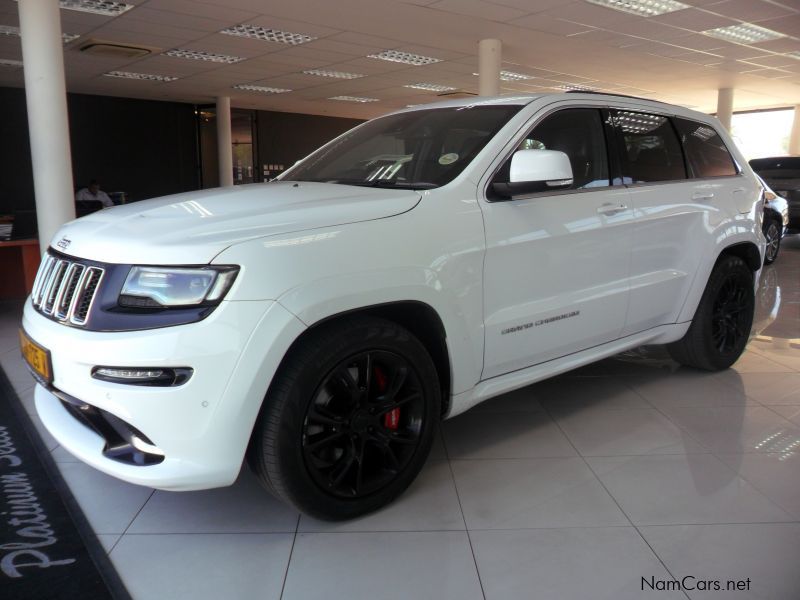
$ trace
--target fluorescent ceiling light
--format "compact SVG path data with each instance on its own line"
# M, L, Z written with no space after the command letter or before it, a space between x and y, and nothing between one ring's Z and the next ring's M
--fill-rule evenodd
M585 0L586 2L608 8L645 17L649 17L661 15L685 9L691 6L674 0Z
M330 78L349 79L364 78L363 74L335 71L315 69L311 69L302 71L304 74Z
M535 79L535 77L533 76L510 71L501 70L500 72L499 79L503 81L515 81ZM472 76L479 76L479 73L475 72Z
M0 35L13 36L17 37L21 36L20 29L17 27L4 25L0 25ZM67 44L76 39L80 37L80 34L76 34L62 33L63 44Z
M290 92L293 90L289 89L249 84L239 84L232 86L233 89L258 92L270 94L274 94Z
M232 64L245 60L245 57L240 57L193 50L179 49L173 49L163 53L164 55L172 57L206 61L211 62Z
M449 86L437 84L427 83L414 83L405 85L403 87L409 88L429 91L440 92L453 91L457 89L457 88Z
M312 41L318 38L303 34L289 32L252 25L247 25L241 24L219 31L223 34L255 39L266 41L291 45L298 45Z
M21 61L9 59L0 59L0 66L11 67L21 67L23 66L23 62Z
M386 50L376 54L371 54L366 57L377 59L394 62L418 66L442 62L442 59L394 50Z
M111 72L104 73L103 76L109 77L151 81L170 82L179 79L178 77L153 74L149 74L120 71L109 71Z
M758 43L787 37L783 34L760 26L745 23L743 24L717 28L708 30L701 32L702 34L727 41L742 44L747 44Z
M120 2L101 0L60 0L59 4L62 9L70 10L108 16L118 16L134 8L134 5Z
M380 101L376 98L361 97L349 96L336 96L328 99L332 100L345 101L362 103L375 102Z

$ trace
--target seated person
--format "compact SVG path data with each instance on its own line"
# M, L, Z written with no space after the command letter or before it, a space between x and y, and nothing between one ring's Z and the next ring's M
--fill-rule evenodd
M91 180L88 186L79 190L76 195L75 199L77 202L84 201L99 201L105 207L110 207L114 205L112 200L105 192L101 190L97 180Z

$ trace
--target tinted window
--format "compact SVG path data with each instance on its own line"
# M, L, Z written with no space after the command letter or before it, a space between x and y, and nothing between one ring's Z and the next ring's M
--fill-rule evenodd
M681 146L676 133L668 118L662 116L629 111L615 111L615 120L624 141L624 151L627 162L626 184L629 177L632 183L653 182L686 179L686 171Z
M704 124L679 118L675 120L681 138L693 177L708 177L731 176L736 175L737 171L734 161L721 138L714 129Z
M520 144L517 150L555 150L563 152L569 157L573 173L573 183L570 189L580 189L609 186L609 172L604 131L599 109L565 109L546 118L532 130ZM510 158L496 178L497 181L508 181Z

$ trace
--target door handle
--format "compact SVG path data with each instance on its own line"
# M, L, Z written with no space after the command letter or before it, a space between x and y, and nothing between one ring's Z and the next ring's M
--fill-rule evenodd
M613 215L623 211L628 210L628 206L621 204L605 203L596 209L598 214L607 215Z
M714 192L694 192L691 199L700 201L705 200L710 200L714 198Z

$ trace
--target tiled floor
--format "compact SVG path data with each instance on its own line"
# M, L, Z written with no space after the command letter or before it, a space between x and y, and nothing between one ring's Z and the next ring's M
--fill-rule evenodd
M232 488L192 493L156 492L116 481L74 460L43 431L43 438L134 598L312 599L316 598L519 599L758 598L798 600L800 593L800 235L786 240L778 262L764 271L755 337L734 369L713 374L680 369L657 348L644 348L487 402L444 424L428 465L409 491L390 508L357 521L333 524L302 517L269 497L246 471ZM15 329L19 318L16 304L0 308L0 362L31 413L33 383L18 357ZM642 578L664 581L689 575L701 580L751 579L750 592L642 591Z

